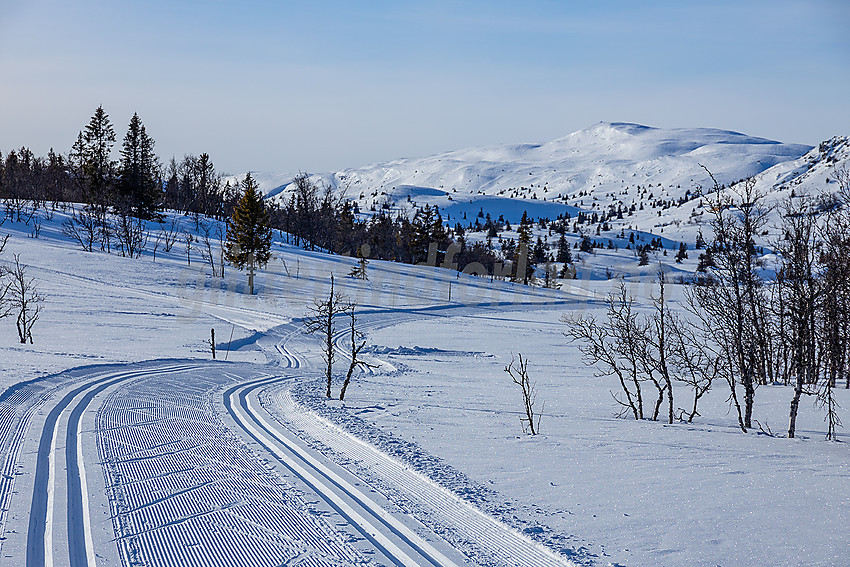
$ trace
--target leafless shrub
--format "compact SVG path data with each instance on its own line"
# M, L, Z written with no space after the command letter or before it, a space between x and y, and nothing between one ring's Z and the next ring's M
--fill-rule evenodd
M188 232L183 233L182 237L185 244L186 249L187 261L187 265L191 265L191 257L192 243L196 242L196 238L192 234Z
M11 283L6 281L10 271L6 265L0 263L0 319L10 316L12 312L12 306L9 298L11 287ZM0 238L0 254L2 254L11 235L6 234L3 238Z
M636 419L644 419L643 397L641 383L645 379L642 373L641 354L647 351L646 338L648 331L648 324L637 317L633 310L634 298L629 295L625 285L621 282L617 293L611 293L606 300L608 307L605 320L601 322L592 316L573 317L566 315L561 318L569 326L563 334L573 342L578 341L580 350L584 356L584 362L597 368L597 376L616 376L619 381L624 399L612 393L614 400Z
M728 361L707 338L695 324L677 318L672 321L670 343L671 363L677 370L676 379L690 386L693 392L693 405L688 413L686 421L690 424L695 417L700 415L698 411L698 402L711 388L715 380L727 377L729 373ZM683 420L685 410L681 410Z
M535 409L537 393L535 383L531 382L527 371L528 360L523 358L521 354L518 354L518 361L512 356L510 364L505 367L504 371L508 373L514 383L520 386L523 398L524 411L525 415L520 418L521 424L524 433L529 432L533 435L540 433L540 413L542 413L542 406L539 413Z
M33 278L29 278L26 273L26 266L20 263L20 256L16 254L13 258L14 265L9 272L10 281L5 299L9 304L13 313L17 313L16 324L21 344L26 344L27 340L32 343L32 328L39 318L42 303L44 299L38 292Z
M94 244L98 238L98 232L99 222L95 215L86 210L81 210L72 213L71 217L62 222L62 234L76 242L86 251L91 252Z
M133 216L128 209L119 211L115 228L115 237L122 256L133 258L139 258L147 245L148 235L146 224L143 219Z
M160 228L159 234L161 234L165 252L169 253L179 237L180 233L180 229L179 220L173 217L167 227L163 224Z
M223 265L220 261L217 268L217 255L214 253L212 245L214 240L213 229L212 225L204 222L199 224L199 236L198 241L200 246L199 249L202 259L210 265L213 277L219 276L219 266L223 278Z
M30 233L30 237L35 238L39 238L42 227L42 221L40 215L35 215L32 219L32 229Z

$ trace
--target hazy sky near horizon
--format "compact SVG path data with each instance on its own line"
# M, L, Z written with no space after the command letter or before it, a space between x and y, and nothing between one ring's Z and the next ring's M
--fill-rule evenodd
M0 0L0 152L26 145L41 156L51 147L65 154L100 103L113 120L120 143L133 112L139 113L163 163L173 155L208 152L220 171L322 172L479 145L549 141L600 121L626 121L661 127L716 127L789 142L815 144L834 135L850 135L850 2L839 0L600 1L596 2L474 0L460 1L196 1Z

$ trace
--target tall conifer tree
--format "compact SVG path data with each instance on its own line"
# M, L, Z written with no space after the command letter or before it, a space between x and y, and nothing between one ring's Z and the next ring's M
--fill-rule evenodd
M78 138L73 146L69 157L77 179L83 186L88 195L89 202L104 212L111 197L111 192L116 162L111 159L111 152L116 140L114 129L101 104L96 110L85 129L79 133Z
M514 281L521 281L527 286L534 273L534 267L530 257L530 248L532 233L532 223L527 214L527 211L524 211L519 225L517 229L518 234L518 238L515 261L516 269Z
M253 278L256 268L265 266L271 258L270 249L271 245L272 231L269 225L269 213L265 206L257 183L248 173L240 185L244 191L235 208L227 233L226 248L226 259L239 270L247 269L250 294L254 294Z
M152 218L161 200L161 194L157 172L157 159L154 152L154 140L147 135L145 127L136 112L129 123L127 134L124 139L121 153L120 178L116 207L132 211L134 215L140 218Z

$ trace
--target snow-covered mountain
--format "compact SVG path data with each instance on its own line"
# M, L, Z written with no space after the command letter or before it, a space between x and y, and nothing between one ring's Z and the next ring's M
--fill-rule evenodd
M601 200L640 187L661 187L675 199L698 186L711 186L705 165L723 185L757 174L775 166L799 159L811 150L811 146L783 143L729 131L713 129L659 129L635 124L602 122L551 142L540 144L503 145L454 151L422 158L408 158L315 176L316 180L344 190L365 211L425 204L438 205L448 219L484 209L495 217L502 213L509 221L526 209L533 216L554 217L575 207L585 208L588 201ZM288 186L282 185L267 193L271 197L287 194Z

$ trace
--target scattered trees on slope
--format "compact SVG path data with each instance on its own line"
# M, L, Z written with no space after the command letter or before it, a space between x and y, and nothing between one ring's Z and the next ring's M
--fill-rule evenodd
M704 274L684 290L687 319L676 316L665 305L665 275L659 271L658 296L653 298L653 313L638 315L624 285L608 297L606 319L601 321L591 316L563 319L570 325L564 335L579 342L586 363L597 366L601 375L617 376L622 391L614 399L636 420L644 417L643 383L650 381L658 392L651 419L657 419L662 399L667 398L667 423L674 422L673 382L686 383L693 392L693 406L689 411L681 410L677 418L692 421L698 414L698 401L719 379L727 383L740 428L745 432L758 423L753 416L757 386L778 382L793 386L787 437L795 437L799 404L803 395L814 395L826 411L827 437L834 440L839 419L833 390L842 378L845 387L850 388L850 290L850 189L845 181L837 194L815 198L794 193L779 209L779 238L772 244L778 258L773 281L766 280L763 253L754 243L763 234L769 211L752 178L725 188L715 184L712 202L714 241L705 251L711 251L711 261L701 262L699 270Z

